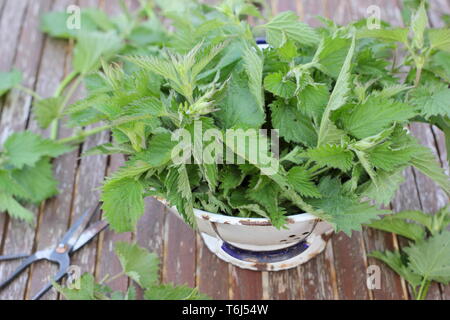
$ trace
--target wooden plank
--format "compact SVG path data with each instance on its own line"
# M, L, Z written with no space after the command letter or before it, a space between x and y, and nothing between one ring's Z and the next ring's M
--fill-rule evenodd
M221 260L215 255L209 251L209 250L203 242L199 234L197 234L197 286L201 292L208 295L214 299L221 300L229 299L229 268L228 264Z
M262 280L263 273L258 271L247 270L243 269L230 265L229 270L230 278L230 282L229 299L234 300L259 300L263 299L263 278Z
M19 10L25 11L25 7L17 8L19 11L13 13L20 17L23 13L24 20L22 29L15 29L22 32L16 35L18 42L18 46L14 61L14 66L22 71L24 76L23 85L33 87L35 82L43 39L38 30L37 26L39 19L40 12L49 6L49 1L29 3L25 14ZM0 141L4 141L13 131L21 131L25 129L31 101L32 98L14 89L10 94L3 108L3 116L0 122L0 127L2 130L0 133ZM0 234L5 230L2 254L24 253L28 253L32 251L34 240L34 226L15 220L9 219L7 224L3 227L2 222L0 222L1 229ZM28 273L25 272L7 288L0 293L0 300L11 299L23 299L25 292ZM0 263L0 273L2 277L11 274L20 263L20 261ZM37 214L38 208L30 205L29 209ZM3 222L5 222L5 215L2 213ZM38 52L33 55L28 52Z
M36 250L44 249L55 244L66 231L70 223L70 215L72 203L72 195L77 165L78 149L54 160L54 170L55 178L60 182L59 188L60 193L55 197L45 202L41 207L41 212L38 223L36 239ZM44 50L39 73L37 85L37 92L44 97L52 96L56 88L65 75L67 75L71 64L70 58L66 54L71 51L67 41L58 40L47 38L45 42ZM30 276L28 283L27 298L31 297L43 286L47 283L57 270L56 266L47 262L42 262L32 266ZM73 3L73 1L67 0L61 0L54 3L51 10L65 10L67 6ZM47 135L49 130L41 130L35 120L31 118L30 123L30 129ZM66 137L72 135L72 130L64 128L60 128L59 133L59 137ZM55 300L57 296L57 292L53 289L42 298Z
M194 231L183 221L178 217L173 212L169 211L166 218L166 224L164 233L165 239L164 252L163 271L162 276L163 282L168 282L176 284L185 284L194 287L195 285L196 259L196 236Z
M0 56L0 71L10 71L17 49L22 22L25 16L25 14L27 3L23 1L4 1L0 23L0 44L8 44L7 46L3 45L2 49L2 53ZM5 214L0 213L0 253L3 246L4 231L6 228L6 224L7 218ZM9 99L10 99L9 94L4 97L0 98L0 119L1 119L4 107L3 104L7 104ZM1 127L0 145L2 145L8 134ZM9 103L11 104L11 99Z

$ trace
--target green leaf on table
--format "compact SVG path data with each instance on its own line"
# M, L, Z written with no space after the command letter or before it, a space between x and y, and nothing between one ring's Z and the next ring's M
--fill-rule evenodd
M128 178L116 179L112 178L106 181L103 185L101 199L103 203L102 208L104 212L105 219L110 223L112 229L118 232L122 232L133 231L138 220L144 212L144 201L143 197L144 187L142 183L133 178L129 177Z
M291 11L286 11L279 14L267 23L261 26L266 29L266 37L269 44L276 48L282 47L288 40L292 40L306 46L312 46L317 44L319 38L315 30L307 25L299 21L298 15Z
M123 272L129 277L135 281L143 288L147 289L157 284L159 277L159 259L157 255L149 252L145 249L140 247L136 244L132 244L125 242L115 242L115 252L119 259L123 269Z
M62 97L51 97L44 99L38 100L34 103L33 110L37 121L41 128L45 129L49 127L50 124L61 116L62 105L64 98Z
M53 175L53 169L49 159L47 158L43 158L32 166L25 166L20 169L15 169L10 171L11 178L15 183L18 186L23 190L23 194L17 194L18 197L32 202L38 204L44 200L58 194L58 182Z
M65 39L74 38L79 34L97 30L98 24L97 26L96 20L100 17L100 13L94 14L94 11L101 12L98 10L92 9L88 9L90 13L86 10L81 10L78 21L77 22L78 17L75 13L71 14L64 12L59 12L57 11L46 13L41 17L40 28L43 32L47 33L52 37Z
M79 280L80 284L79 289L75 287L74 288L62 287L57 284L54 284L56 289L68 300L96 300L96 286L95 280L93 275L89 273L84 273Z
M427 279L445 283L450 282L450 231L443 231L442 233L432 236L426 240L406 248L404 250L408 255L410 263L410 268L416 273Z
M92 31L94 32L80 33L78 36L78 40L74 49L73 66L74 70L82 74L86 74L95 71L99 68L102 59L106 61L113 57L118 52L122 46L121 38L114 32L100 32Z
M388 215L379 220L373 221L369 226L369 227L388 232L394 233L414 241L418 241L423 240L426 234L423 227L415 223L410 223L394 214L395 215Z
M450 90L447 85L443 83L439 85L430 86L422 86L418 88L412 90L410 94L411 103L416 106L422 115L427 118L434 116L440 115L450 117Z
M198 292L198 290L194 288L194 289L184 285L175 287L170 284L163 284L151 287L146 290L143 297L147 300L203 300L210 298Z
M3 151L9 165L11 165L19 169L23 168L25 165L32 166L42 158L47 156L52 157L56 157L65 153L72 149L69 147L51 140L42 138L41 136L29 131L23 131L25 132L14 133L6 140L3 147Z
M411 164L424 174L430 178L435 182L450 196L450 178L445 172L436 159L434 155L430 149L421 145L418 145L414 148L415 152L412 157Z
M9 72L0 72L0 97L2 96L11 89L22 82L22 73L17 70L13 70Z
M399 251L388 251L382 252L378 251L374 251L369 254L369 257L373 257L380 260L385 263L398 274L403 278L414 288L420 285L422 280L421 276L413 272L408 266L408 262L406 257L402 255Z
M315 148L309 149L304 153L308 158L314 161L321 166L339 169L343 171L347 171L352 168L352 163L354 158L354 154L349 150L343 146L339 145L331 145L327 144Z
M30 211L24 207L18 202L14 198L13 196L2 192L0 192L0 212L8 212L11 217L25 221L31 224L34 220L34 214Z

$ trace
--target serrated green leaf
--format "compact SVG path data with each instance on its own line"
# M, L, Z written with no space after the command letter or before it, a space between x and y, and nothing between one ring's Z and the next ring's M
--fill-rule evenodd
M149 252L145 249L140 247L136 244L132 244L124 242L115 242L115 252L119 259L124 273L139 284L142 288L147 289L157 284L159 277L159 259L157 255Z
M330 37L324 37L321 42L314 58L314 61L317 61L319 69L323 72L332 77L337 78L339 74L347 55L350 46L352 41L353 40L339 37L332 38Z
M26 131L12 134L4 143L4 151L8 164L9 164L19 169L23 168L25 165L32 166L43 157L47 156L52 157L56 157L65 153L71 149L69 147L51 140L45 139L40 136L29 131Z
M330 95L329 91L326 85L315 84L317 85L309 85L300 91L298 97L298 106L301 111L305 114L311 118L316 120L317 123L320 120L328 102Z
M405 43L407 43L409 30L406 28L395 28L393 29L381 28L379 29L359 29L356 34L358 39L361 38L375 38L384 40L389 41L395 41Z
M328 143L333 143L336 138L336 135L340 135L338 130L335 125L331 122L330 117L331 112L342 107L345 103L350 90L350 73L351 63L355 48L355 38L353 37L351 45L337 80L336 83L322 117L319 130L318 139L318 146Z
M263 73L263 60L258 54L256 50L252 48L247 48L244 52L243 60L245 68L249 81L249 88L256 100L258 105L262 112L264 112L264 99L262 87Z
M290 98L294 96L296 89L296 83L288 79L284 79L284 75L280 72L276 72L278 73L274 73L267 75L264 79L264 88L275 95L284 98Z
M354 158L353 153L346 148L340 145L324 145L312 149L308 149L305 153L306 156L320 165L339 169L343 171L349 170L352 166L352 162Z
M406 248L404 250L408 255L410 261L409 265L414 272L429 280L434 280L439 282L448 283L450 280L450 231L443 231L442 233L431 237L429 239Z
M96 70L101 65L101 59L106 61L113 57L118 52L122 46L121 40L114 31L105 33L99 32L87 32L78 34L77 43L74 49L73 66L74 70L82 74L86 74Z
M269 105L272 115L272 127L279 130L279 135L284 138L288 142L294 142L301 143L307 146L314 146L317 142L317 134L311 120L298 110L297 107L286 103L280 99Z
M367 186L362 195L367 197L375 201L379 204L388 205L395 196L398 189L400 185L404 182L404 178L401 171L393 172L378 170L376 178L376 183L370 181Z
M0 212L7 212L11 217L25 221L31 224L34 220L34 214L19 203L12 196L2 192L0 192Z
M49 98L43 99L36 101L33 107L33 111L37 121L40 127L44 129L48 128L50 124L61 116L62 105L64 98L62 97L53 97Z
M402 257L401 253L397 251L388 251L382 252L378 251L374 251L369 254L370 257L373 257L382 261L385 263L404 279L414 288L420 285L422 280L422 277L411 270L409 268L405 257Z
M311 175L304 167L297 166L290 169L287 174L287 179L289 183L293 186L295 190L303 196L307 197L320 198L321 195L317 187L313 181L313 177Z
M412 41L414 46L417 48L423 48L424 44L424 37L425 29L427 28L428 24L428 18L424 3L422 0L422 2L418 9L412 17L411 24L411 28L413 32L413 37Z
M96 283L93 275L88 273L84 273L81 277L79 281L80 281L80 285L79 289L73 288L62 287L57 284L54 284L55 288L68 300L96 300L95 293Z
M2 96L8 91L14 87L22 82L22 74L20 71L16 70L12 70L11 72L0 72L0 97Z
M428 32L431 47L448 52L450 52L450 29L429 29Z
M450 89L444 84L433 86L425 86L417 88L411 91L410 98L411 96L411 103L419 109L421 114L427 118L431 116L435 116L440 115L450 117Z
M408 120L416 115L415 109L411 106L403 103L390 100L377 96L371 96L363 103L359 104L347 115L343 119L344 128L354 136L360 139L363 139L377 134L389 127L395 122L400 122Z
M388 232L394 233L400 235L416 242L424 239L425 235L425 230L419 225L414 223L410 223L400 218L396 214L392 215L385 216L381 219L373 222L369 225L369 227Z
M262 26L267 32L266 34L267 42L271 45L276 48L282 47L288 39L292 40L306 46L312 46L318 43L318 37L314 29L303 23L298 21L298 17L293 11L285 11L276 16L266 24Z
M42 17L41 15L40 28L43 32L47 33L51 36L57 38L67 39L76 37L78 33L84 33L94 31L97 29L97 24L95 23L95 19L87 14L86 10L82 10L81 13L79 23L80 21L79 28L75 28L76 24L75 23L77 18L76 15L70 15L65 12L57 12L57 11L45 13ZM69 28L70 24L68 23L73 23L74 28Z
M412 156L412 152L408 148L400 149L394 149L390 147L388 143L383 143L373 148L368 151L368 158L370 162L376 167L382 169L386 171L392 171L401 166L407 165L410 160Z
M102 207L105 219L110 223L111 228L117 232L122 232L133 231L138 220L144 212L144 201L143 197L144 187L141 182L138 181L133 178L125 178L121 179L110 179L105 182L102 188L102 192L101 199L103 203Z

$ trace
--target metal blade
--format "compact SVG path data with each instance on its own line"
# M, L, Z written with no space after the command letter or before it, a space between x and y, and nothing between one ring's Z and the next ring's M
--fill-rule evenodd
M108 222L102 220L95 223L83 232L74 245L71 252L74 252L78 250L90 241L102 231L108 227Z

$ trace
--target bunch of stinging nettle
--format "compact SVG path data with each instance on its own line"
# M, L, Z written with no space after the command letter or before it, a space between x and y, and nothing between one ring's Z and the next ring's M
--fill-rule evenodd
M449 134L450 98L449 80L450 29L427 29L426 9L423 5L412 15L410 28L393 28L383 23L380 29L368 29L364 20L343 27L323 18L324 27L314 29L301 22L293 12L284 12L254 27L246 22L248 16L263 19L253 1L226 1L215 7L190 1L160 3L162 14L157 16L152 5L144 2L137 13L126 12L113 20L97 10L86 10L82 15L83 29L74 34L64 26L64 15L44 18L44 30L56 37L75 38L74 71L51 99L36 97L35 116L43 127L52 126L52 139L47 140L28 132L15 134L6 141L0 155L0 209L19 217L30 217L20 203L24 201L41 201L55 192L49 192L39 197L32 191L34 180L25 172L32 171L54 189L48 158L66 151L66 147L102 130L111 130L113 142L93 148L88 154L125 154L128 160L124 166L106 180L102 189L103 213L115 231L132 230L144 210L144 197L161 196L175 206L189 224L194 224L193 208L228 215L247 217L269 217L275 227L283 227L288 215L307 212L328 221L339 231L350 232L388 212L371 204L370 199L378 205L389 203L403 179L402 170L411 165L435 181L446 193L450 194L449 178L440 167L431 151L410 135L405 127L412 121L430 121ZM179 145L173 136L182 129L194 136L199 126L202 134L211 129L224 135L202 140L203 149L223 150L213 156L232 154L237 161L233 164L200 161L201 154L192 151L190 163L174 162L174 151ZM250 129L278 129L279 157L266 148L256 148L257 158L267 160L278 169L268 174L260 161L252 162L250 149L254 139L245 135ZM88 96L68 107L64 88L83 79ZM66 125L81 128L102 122L101 126L88 130L79 129L74 137L56 140L58 121L68 114ZM224 138L228 129L234 129L247 142L242 146ZM261 50L255 42L255 36L265 36L270 47ZM20 79L14 72L2 86L13 86ZM173 26L169 32L160 21L161 17L169 18ZM265 137L258 136L258 143L267 144Z

